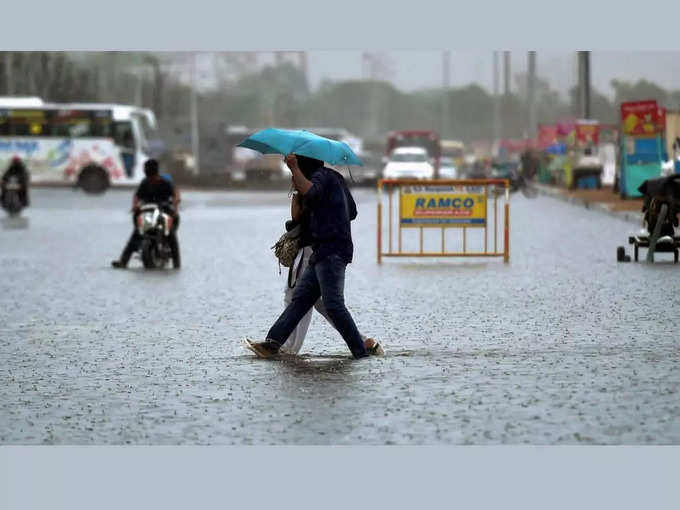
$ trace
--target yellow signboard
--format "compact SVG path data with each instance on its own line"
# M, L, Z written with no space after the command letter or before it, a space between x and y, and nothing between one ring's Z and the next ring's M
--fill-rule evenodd
M485 191L483 186L462 185L455 186L449 185L427 185L423 186L400 186L400 223L402 227L485 227L487 218L487 204Z

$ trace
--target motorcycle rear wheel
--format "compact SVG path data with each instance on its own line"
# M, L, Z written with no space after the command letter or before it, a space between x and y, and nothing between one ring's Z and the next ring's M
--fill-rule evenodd
M3 205L6 210L10 216L18 216L22 208L22 204L18 194L16 191L7 191L6 193L5 200Z
M157 250L155 244L149 239L145 239L142 241L141 252L141 256L143 264L146 269L154 269L158 267L157 262Z

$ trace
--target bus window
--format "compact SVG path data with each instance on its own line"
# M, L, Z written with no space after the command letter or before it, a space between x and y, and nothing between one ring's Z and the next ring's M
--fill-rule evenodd
M9 110L9 134L16 136L44 136L49 135L49 126L47 119L46 112L41 110Z
M113 124L111 111L106 110L98 111L96 110L92 112L92 136L109 138L113 138Z
M89 116L89 112L72 110L59 110L54 113L52 120L52 135L60 137L82 137L91 136L91 122Z

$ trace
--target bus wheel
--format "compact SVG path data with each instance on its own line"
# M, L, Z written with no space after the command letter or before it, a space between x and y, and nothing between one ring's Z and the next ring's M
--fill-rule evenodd
M105 192L109 186L109 180L107 172L101 167L97 165L87 165L80 173L78 181L78 186L82 188L87 193L96 194L100 194Z

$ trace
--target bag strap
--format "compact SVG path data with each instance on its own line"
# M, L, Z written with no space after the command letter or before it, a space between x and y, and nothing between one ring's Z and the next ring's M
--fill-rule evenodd
M301 250L301 255L299 263L296 272L296 276L295 281L296 282L291 285L291 281L293 270L294 263L289 269L288 280L287 285L288 283L288 288L294 288L300 275L304 259L304 249Z

